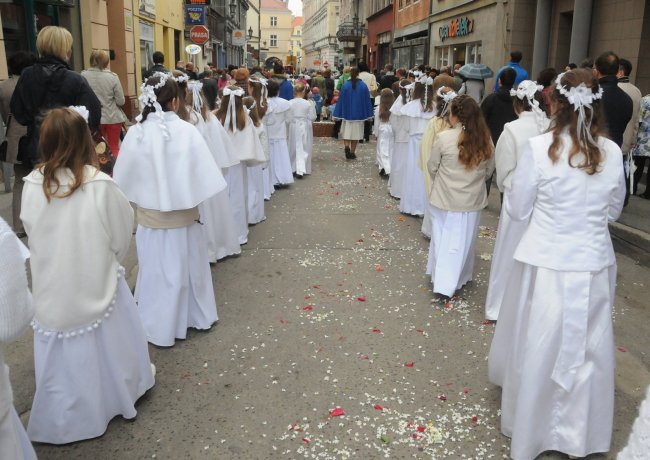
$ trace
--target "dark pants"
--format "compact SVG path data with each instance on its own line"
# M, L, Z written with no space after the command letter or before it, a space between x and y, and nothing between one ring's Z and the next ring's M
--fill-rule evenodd
M22 192L24 183L23 178L31 173L32 168L23 164L14 164L14 178L12 204L12 212L14 231L17 233L24 232L23 224L20 218Z
M338 139L342 123L342 120L338 119L340 120L335 120L332 137L336 139Z
M486 184L486 189L487 195L488 197L490 192L493 176L494 176L494 172L485 182Z
M367 119L364 123L364 138L365 142L369 142L373 124L373 122Z
M633 194L637 194L638 190L638 186L643 176L646 164L650 161L650 157L634 157L634 162L637 168L633 176ZM650 197L650 189L648 185L649 181L650 169L646 175L646 179L645 184L646 184L646 188L643 195L646 197Z

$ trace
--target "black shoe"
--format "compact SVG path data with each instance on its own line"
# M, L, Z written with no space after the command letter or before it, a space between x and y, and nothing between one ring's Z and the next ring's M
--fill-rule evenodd
M295 174L296 179L303 179L303 175L301 174Z
M344 149L346 159L350 159L352 158L352 154L350 148L351 147L346 146Z
M385 177L386 173L384 169L382 168L381 170L380 168L379 175L383 177L384 175Z
M357 157L355 153L353 151L350 155L349 159L357 159Z

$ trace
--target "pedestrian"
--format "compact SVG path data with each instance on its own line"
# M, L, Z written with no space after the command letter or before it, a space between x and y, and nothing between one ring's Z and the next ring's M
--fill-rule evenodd
M239 68L234 71L233 76L235 81L235 85L243 89L246 95L248 93L248 81L250 74L249 70L245 68Z
M322 95L326 96L327 92L325 79L322 72L321 71L317 71L315 75L312 79L311 82L311 86L314 87L318 87L319 91Z
M400 80L393 71L393 64L386 64L384 67L385 73L379 82L379 89L392 89L392 84Z
M101 123L100 127L102 135L107 141L113 155L116 159L119 154L120 137L123 125L128 120L121 108L125 103L125 97L119 77L108 69L109 59L108 53L103 50L93 50L90 55L90 63L91 67L81 73L88 83L101 103Z
M218 69L217 74L217 82L219 91L223 90L228 83L229 79L230 79L225 70L223 69Z
M266 162L247 166L247 184L248 188L247 195L248 217L249 224L258 224L266 219L264 210L265 194L265 187L264 174L269 162L268 141L265 128L259 115L257 103L254 97L247 96L242 100L259 142L260 156L263 156Z
M431 276L434 294L438 294L445 298L450 298L469 281L473 279L474 250L477 237L481 210L487 206L487 196L484 185L485 179L492 174L494 167L493 145L486 125L478 105L472 97L461 95L453 99L449 108L449 123L452 128L439 133L433 145L431 155L427 165L432 183L432 191L428 198L428 203L433 222L433 228L428 257L426 274Z
M338 79L336 85L336 89L340 91L342 88L343 84L350 79L351 66L345 66L343 69L342 73Z
M143 83L145 81L156 72L163 72L165 73L170 71L164 66L165 57L163 53L159 51L155 51L152 56L153 66L148 69L142 76Z
M198 205L226 188L226 183L206 143L195 127L179 118L175 111L180 109L178 83L168 74L158 73L148 79L141 89L140 102L143 109L141 120L127 132L122 144L121 153L114 167L114 178L129 200L137 206L137 226L136 238L139 267L135 294L140 314L149 342L158 346L173 346L176 339L185 339L188 327L208 331L218 318L205 238L199 219Z
M375 99L378 89L377 80L375 76L369 70L367 63L362 61L358 63L359 74L359 78L365 83L368 88L370 96L371 102L371 106L374 107ZM363 139L365 142L369 142L371 130L372 130L372 122L366 121L364 124L364 135Z
M402 80L406 78L407 74L406 70L402 68L398 68L395 73L396 79L396 81L390 86L393 91L395 99L396 101L400 96L400 89L399 85Z
M621 145L622 154L626 157L626 162L631 172L636 169L636 160L631 153L632 148L636 140L640 121L639 114L641 106L642 93L637 87L630 82L630 75L632 71L632 65L630 61L621 57L619 60L619 70L617 74L618 86L629 96L632 101L632 114L631 118L627 124L623 136L623 141ZM630 191L631 194L636 194L636 188L634 184L634 174L632 174L632 187ZM628 189L630 189L630 182L628 179Z
M89 126L92 132L98 132L100 128L101 114L101 103L85 79L77 73L69 69L68 62L72 54L73 39L71 33L63 27L47 26L41 29L37 37L36 45L39 57L33 66L24 69L16 86L10 104L11 111L16 121L27 128L27 139L25 147L25 158L20 159L29 169L41 161L38 149L39 130L37 119L45 110L56 107L85 106L89 113Z
M221 173L240 162L233 144L224 128L214 114L209 111L202 89L202 84L198 81L187 81L183 79L177 83L179 87L179 108L176 112L182 120L186 121L195 126L205 141ZM206 242L208 261L212 264L228 256L240 254L241 250L237 228L228 193L228 188L224 189L200 203L198 207L202 227ZM179 110L182 106L186 110Z
M26 234L20 217L23 179L32 170L30 162L23 156L19 159L19 151L20 139L27 134L27 128L19 123L11 113L10 102L22 71L34 64L34 57L30 53L19 51L11 56L7 61L9 76L6 80L0 83L0 113L6 128L7 151L4 161L9 164L13 164L14 180L12 191L12 218L13 228L19 238L24 238Z
M390 120L394 136L394 143L393 154L391 158L391 172L388 187L390 195L397 199L401 199L405 179L406 163L408 155L409 136L408 131L408 121L406 116L402 114L403 107L409 102L411 87L411 83L406 77L399 82L400 94L391 107L391 115Z
M487 320L497 321L509 277L513 269L515 250L528 225L528 219L518 221L512 220L506 211L508 205L512 176L518 161L530 139L543 133L548 129L549 121L543 108L544 102L543 86L529 80L523 80L513 92L513 106L519 118L504 125L504 129L496 145L495 154L497 185L502 194L503 198L496 241L492 258L488 288L485 304L485 316Z
M599 81L599 85L603 90L602 103L607 130L611 139L620 147L623 145L623 136L630 120L633 114L633 102L623 89L618 86L619 58L615 53L610 51L602 54L597 58L594 64L594 72Z
M463 95L465 94L471 96L479 105L483 100L485 92L485 83L483 79L469 79L461 75L460 74L460 79L462 83L458 87L458 79L455 79L456 85L453 87L458 88L458 95Z
M509 122L516 120L517 116L513 107L512 97L510 95L510 91L515 84L516 78L516 73L514 69L508 67L501 72L499 76L500 85L498 90L494 93L487 96L481 104L481 109L491 134L492 142L496 144L503 130L504 125ZM492 177L489 177L486 182L486 188L489 196L492 181Z
M186 64L184 61L180 60L176 63L175 71L176 70L180 72L185 73L186 73Z
M390 121L391 115L390 109L394 103L394 97L391 87L380 90L380 101L378 105L375 109L374 118L374 133L377 138L376 155L376 163L378 167L380 176L390 175L391 171L390 167L394 144L394 135Z
M212 67L211 63L208 63L208 64L204 66L203 72L199 73L198 76L198 80L202 80L211 76L212 76Z
M640 193L638 188L643 176L644 170L647 170L646 165L650 165L650 135L650 93L641 99L638 121L639 125L635 143L633 147L632 152L636 169L633 175L633 192L646 199L650 199L650 189L649 185L650 171L646 172L646 186L644 192Z
M335 88L335 83L332 77L332 72L330 69L326 69L323 73L324 81L325 79L325 84L326 92L321 94L324 99L324 105L329 106L333 97Z
M269 145L269 153L271 166L272 185L279 188L287 186L294 182L292 171L292 165L289 153L287 138L287 126L291 121L290 103L285 99L279 96L280 84L273 79L268 81L267 85L268 95L268 107L267 112L263 120L266 126Z
M402 108L401 112L405 117L409 138L408 152L405 165L399 210L403 213L418 216L424 216L427 200L423 173L419 167L420 147L423 134L429 122L436 114L433 102L434 95L432 90L433 79L422 74L414 84L411 100Z
M217 106L217 102L219 90L217 81L212 70L208 71L207 70L203 73L203 77L199 80L202 84L202 91L205 98L207 104L207 108L211 111L216 110Z
M320 91L318 87L314 87L312 90L312 99L315 105L316 117L317 115L316 121L319 122L321 121L321 114L323 106L323 99L321 95L320 96ZM304 84L303 87L308 88ZM295 87L294 89L294 95L295 93ZM297 84L302 84L301 82Z
M523 55L521 51L510 51L510 60L505 66L500 68L495 76L494 92L498 91L500 84L499 78L501 73L507 68L511 68L515 70L516 74L513 86L517 86L521 81L529 79L528 72L520 65ZM495 143L497 141L493 139Z
M255 99L257 112L261 123L260 127L256 128L265 153L269 160L263 167L264 193L264 200L269 201L274 191L271 165L269 141L268 138L267 126L264 121L268 109L267 90L268 80L259 72L253 74L249 79L249 94Z
M288 101L293 98L293 89L292 85L284 71L283 65L279 62L275 62L273 69L273 74L271 79L277 82L279 87L279 97Z
M564 70L567 72L575 69L579 67L574 63L570 63L566 65Z
M197 80L199 79L197 73L196 73L194 64L191 62L187 62L185 65L185 72L191 80Z
M346 159L356 159L356 149L358 142L364 138L364 128L366 121L373 117L373 109L369 91L367 86L359 77L360 73L358 68L353 68L350 72L350 78L343 86L340 92L338 101L333 114L333 118L342 120L341 135L344 140L344 148Z
M550 95L554 89L553 86L555 80L557 76L557 71L553 68L548 68L541 71L540 72L536 80L539 85L543 86L542 94L544 103L542 107L546 112L548 116L550 113Z
M488 366L490 381L501 387L501 432L512 439L510 456L514 458L532 459L548 449L577 457L586 457L593 453L607 452L610 448L614 412L615 348L612 319L616 274L616 261L607 223L617 219L621 212L625 195L623 163L620 148L604 136L600 86L589 70L578 69L559 75L552 97L552 119L550 131L530 140L512 176L506 211L516 221L531 220L515 252L515 263L507 285L489 355Z
M27 430L31 441L53 444L64 444L94 438L104 434L110 421L118 415L130 420L136 416L135 402L154 385L155 368L150 361L145 333L121 263L127 254L131 242L133 223L133 211L127 199L109 176L99 171L94 144L86 120L88 112L84 107L51 109L41 124L39 144L43 162L25 178L21 216L30 242L30 262L35 313L33 322L36 387Z
M289 133L289 141L290 157L295 161L296 177L300 179L305 175L311 174L311 170L313 142L313 132L312 123L317 118L315 106L305 99L307 88L299 82L294 88L294 98L290 102L291 121ZM319 87L314 87L315 91Z
M0 458L22 460L36 460L36 455L23 426L13 405L13 397L9 375L9 369L4 360L5 349L8 345L21 337L34 316L34 309L26 275L25 263L29 256L29 251L16 236L6 222L0 218L0 280Z
M257 216L248 217L248 167L263 164L266 160L256 130L244 107L243 100L245 93L243 89L235 85L230 85L224 89L221 104L216 115L230 137L232 143L235 147L240 163L227 168L224 172L224 176L228 184L228 190L230 201L238 231L240 244L246 244L248 240L248 225L251 219L257 223L263 220Z

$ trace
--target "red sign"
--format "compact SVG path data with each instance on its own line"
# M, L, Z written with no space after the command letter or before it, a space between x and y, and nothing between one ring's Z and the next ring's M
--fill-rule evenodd
M206 43L209 39L209 30L205 26L201 25L195 25L190 30L190 40L194 43L198 45L202 45Z

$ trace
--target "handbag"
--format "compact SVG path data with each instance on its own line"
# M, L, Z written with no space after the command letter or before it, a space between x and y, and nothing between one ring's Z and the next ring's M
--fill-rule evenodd
M101 171L110 176L112 176L115 160L111 150L106 140L99 131L95 131L92 136L95 143L95 150L98 158L100 169Z

